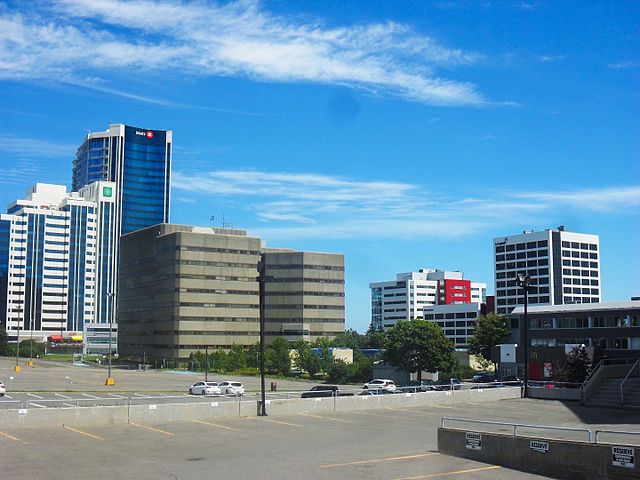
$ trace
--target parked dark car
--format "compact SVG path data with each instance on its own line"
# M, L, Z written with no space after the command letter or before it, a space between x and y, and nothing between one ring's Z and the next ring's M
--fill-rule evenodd
M434 384L433 380L423 380L419 382L417 381L411 381L406 385L398 388L403 392L407 392L414 393L431 391Z
M301 393L301 398L315 398L322 397L345 396L352 396L355 394L346 392L341 392L337 386L329 385L318 385L313 387L309 391Z
M472 381L476 383L486 383L495 382L496 379L494 374L493 373L485 372L480 372L473 376L473 377Z
M517 386L522 384L522 380L516 376L512 375L504 377L501 381L504 386Z

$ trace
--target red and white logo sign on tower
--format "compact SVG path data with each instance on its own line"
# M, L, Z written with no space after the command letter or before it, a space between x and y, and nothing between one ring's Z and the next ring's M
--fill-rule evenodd
M150 139L153 138L153 132L151 131L147 131L146 133L146 137Z

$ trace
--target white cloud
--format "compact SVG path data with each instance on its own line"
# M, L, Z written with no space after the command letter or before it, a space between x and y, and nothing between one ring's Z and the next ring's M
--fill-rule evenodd
M209 200L232 200L242 205L256 221L252 231L273 239L298 238L365 238L373 236L381 238L394 237L398 235L448 238L474 234L496 226L544 223L544 215L560 207L599 212L634 208L640 204L640 187L609 188L568 192L478 192L477 197L456 197L412 184L399 182L359 181L327 175L292 173L272 173L256 171L213 171L191 176L180 172L174 172L173 188L181 192L187 192Z
M622 61L610 64L609 63L609 68L616 69L630 69L640 67L640 62L638 61Z
M175 0L60 0L48 9L44 4L16 13L5 9L0 15L0 79L58 79L71 82L90 74L120 70L151 72L173 71L188 75L243 76L263 81L328 83L393 95L419 102L441 105L483 105L489 103L473 84L440 77L436 72L438 68L472 64L483 58L479 54L441 45L434 39L414 32L410 27L392 22L338 27L329 27L320 21L274 15L265 11L258 2L246 0L222 4L205 1L188 3ZM142 101L156 100L138 95Z
M550 62L554 62L564 60L566 57L566 55L542 55L537 58L541 61L549 63Z
M50 142L35 138L23 137L0 134L0 151L8 152L17 157L32 157L41 158L64 157L74 158L77 145L65 144L61 144Z

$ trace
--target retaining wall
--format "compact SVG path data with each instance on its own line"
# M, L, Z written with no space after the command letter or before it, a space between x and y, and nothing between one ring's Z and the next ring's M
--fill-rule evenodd
M466 434L472 430L457 430L445 428L438 428L438 449L440 453L501 466L554 478L572 480L625 480L640 479L640 462L637 457L640 452L638 447L623 447L634 449L635 455L635 467L629 468L613 465L612 445L575 442L562 440L541 439L537 437L520 437L480 432L472 432L481 434L481 449L468 449ZM533 450L531 441L546 443L549 449L545 452Z
M581 390L577 388L576 389L566 388L556 388L534 387L529 386L527 390L529 398L545 399L566 400L580 401L581 397Z
M183 422L198 419L206 421L222 417L244 417L257 415L257 402L253 400L222 402L211 399L201 403L159 404L61 408L35 408L20 410L0 410L0 430L12 430L26 428L51 428L63 425L92 426L127 423L162 424L172 422ZM286 415L301 413L327 413L338 411L372 410L390 408L404 408L455 403L493 401L520 397L520 387L506 387L493 389L414 393L387 395L375 395L331 398L287 399L267 400L266 410L269 416Z

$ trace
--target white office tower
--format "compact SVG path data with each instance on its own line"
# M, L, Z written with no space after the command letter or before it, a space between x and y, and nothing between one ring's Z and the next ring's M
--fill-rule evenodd
M494 238L496 312L500 314L510 313L517 305L524 305L523 289L517 286L516 280L519 273L530 276L532 280L529 290L528 304L537 305L556 305L576 303L596 303L601 301L600 256L599 236L565 231L564 226L539 232L525 231L519 235Z
M108 218L111 213L115 196L113 182L96 182L80 192L67 192L64 186L38 183L28 190L25 198L12 203L5 214L0 214L0 317L10 338L26 335L42 340L53 334L67 332L82 332L85 322L106 322L110 312L104 310L106 292L114 288L115 270L109 263L112 257L111 246L114 240L112 228Z
M417 272L399 273L394 281L371 283L371 308L372 312L371 323L375 329L389 329L399 320L409 320L417 318L423 318L423 311L425 307L437 304L449 304L484 303L486 294L486 284L482 283L472 282L463 278L463 273L459 271L444 271L436 269L421 269Z

